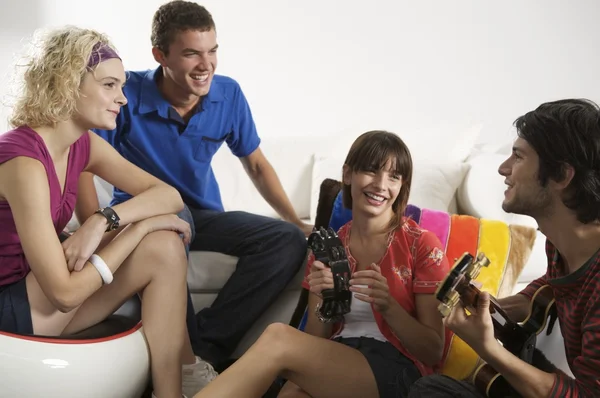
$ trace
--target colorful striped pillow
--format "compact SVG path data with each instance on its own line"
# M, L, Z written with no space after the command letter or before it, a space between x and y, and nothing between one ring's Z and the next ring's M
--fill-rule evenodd
M518 278L528 259L534 244L536 233L534 228L517 225L509 225L501 221L480 218L464 215L451 214L435 210L423 209L413 205L408 205L405 214L411 217L423 228L435 233L444 247L447 257L452 265L465 251L475 255L481 251L490 259L490 265L482 269L477 281L483 284L481 290L489 292L493 296L500 298L511 294L517 282ZM460 380L468 378L479 364L479 358L473 350L457 336L453 336L449 345L442 373Z
M475 256L481 251L490 259L490 265L482 270L477 279L482 285L481 290L486 291L497 298L504 297L511 294L530 255L536 236L535 228L517 225L509 225L501 221L478 218L466 215L450 214L446 212L421 208L414 205L408 205L404 215L413 219L423 228L436 234L444 248L451 265L466 251ZM473 350L457 336L452 336L442 369L442 373L460 380L468 378L479 364L479 358ZM332 228L339 223L342 225L350 220L351 214L348 210L334 204L331 220ZM341 194L335 200L341 204Z

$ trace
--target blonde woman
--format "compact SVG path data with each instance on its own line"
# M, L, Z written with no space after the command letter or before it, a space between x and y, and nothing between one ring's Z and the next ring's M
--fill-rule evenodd
M103 320L134 294L140 293L142 302L142 318L152 360L152 377L155 396L159 398L182 397L182 358L189 363L195 363L185 328L186 294L186 259L184 244L190 237L189 225L174 215L184 207L177 191L126 161L108 144L89 130L93 128L113 129L120 109L126 102L122 89L126 77L121 60L106 36L91 30L68 27L51 32L44 38L25 70L21 95L14 107L11 123L14 129L0 135L0 330L20 334L67 335L87 328ZM77 232L61 244L58 236L71 217L76 200L79 174L87 170L135 196L130 200L113 208L99 209ZM188 394L192 395L200 389L187 379Z

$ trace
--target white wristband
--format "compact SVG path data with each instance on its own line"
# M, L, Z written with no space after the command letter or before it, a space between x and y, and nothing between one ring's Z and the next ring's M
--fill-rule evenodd
M105 285L106 284L110 284L113 280L113 275L111 271L107 265L101 257L95 254L90 257L89 261L96 269L100 275Z

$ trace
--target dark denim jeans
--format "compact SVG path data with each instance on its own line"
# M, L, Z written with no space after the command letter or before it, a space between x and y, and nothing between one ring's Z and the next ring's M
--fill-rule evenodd
M238 257L237 267L210 307L202 309L195 315L188 289L188 308L187 323L191 341L196 354L212 363L220 363L228 360L237 345L256 320L275 300L297 273L304 262L307 249L306 238L300 229L293 224L279 220L240 211L222 212L189 208L187 207L178 215L192 226L192 241L189 250L218 252Z
M473 385L465 381L459 381L444 375L436 374L421 378L414 383L408 396L410 398L485 398L485 395L479 393Z

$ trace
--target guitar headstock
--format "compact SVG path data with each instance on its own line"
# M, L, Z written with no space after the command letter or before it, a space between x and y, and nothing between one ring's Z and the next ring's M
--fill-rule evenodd
M437 299L441 302L438 307L438 311L445 317L449 315L452 310L459 300L463 300L467 306L473 305L476 298L469 295L464 294L469 287L473 287L470 282L478 277L482 267L489 267L490 261L484 253L479 253L476 259L466 251L460 258L456 260L450 272L438 288L435 294Z

